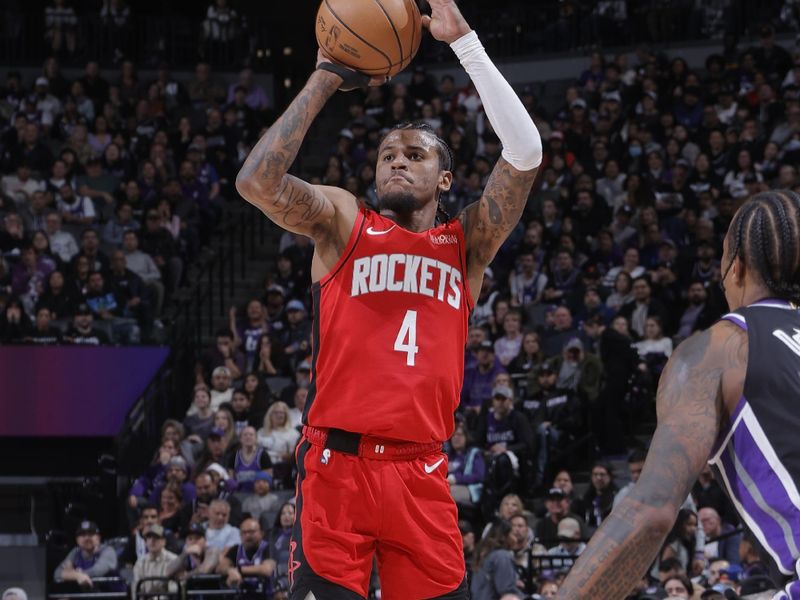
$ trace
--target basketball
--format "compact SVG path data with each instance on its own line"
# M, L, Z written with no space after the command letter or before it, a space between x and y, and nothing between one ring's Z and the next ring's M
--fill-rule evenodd
M408 66L419 48L422 32L420 12L414 0L323 0L317 13L316 26L316 38L321 49L337 62L371 76L393 76Z

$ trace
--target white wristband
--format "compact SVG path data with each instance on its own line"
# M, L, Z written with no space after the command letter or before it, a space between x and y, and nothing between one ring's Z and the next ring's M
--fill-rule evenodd
M507 162L520 171L527 171L540 166L542 159L542 143L540 135L530 116L514 91L487 55L475 31L471 31L449 45L474 83L490 122L503 145L502 156Z

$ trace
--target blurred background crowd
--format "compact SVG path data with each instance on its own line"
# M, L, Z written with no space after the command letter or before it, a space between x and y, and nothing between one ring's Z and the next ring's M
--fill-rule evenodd
M533 62L526 82L515 86L545 141L544 161L521 221L488 269L472 316L456 431L447 445L451 489L459 507L468 570L492 581L483 598L551 597L585 542L639 475L654 422L654 398L659 376L675 345L726 312L719 286L723 237L736 209L749 195L770 188L800 189L800 46L779 32L797 30L798 4L790 1L761 3L756 16L732 1L566 2L555 3L549 25L518 32L514 43L529 51L585 49L582 67L555 84L539 80ZM101 345L169 344L170 322L164 315L213 241L221 218L239 199L232 185L243 157L273 119L280 102L259 83L252 67L258 32L247 6L215 0L197 20L190 77L175 77L169 62L140 53L135 32L136 6L109 0L96 13L62 0L45 7L41 43L47 58L35 74L9 70L0 89L0 344ZM194 362L192 396L181 399L142 460L150 464L120 493L118 530L101 532L91 514L77 526L75 547L50 575L64 593L87 587L177 593L166 578L192 586L234 588L277 600L286 597L293 504L294 455L309 383L311 344L310 286L311 240L287 233L279 237L270 262L246 273L253 288L248 299L231 306ZM454 152L454 183L442 206L451 217L478 198L502 149L472 85L437 68L448 51L429 43L411 72L390 85L338 96L323 118L333 134L303 149L299 173L312 183L341 186L374 207L376 150L384 132L399 121L420 120L434 128ZM720 598L727 587L753 593L769 583L755 541L743 531L710 470L699 479L651 571L631 598ZM694 68L680 55L659 50L658 43L693 37L719 40L723 45ZM487 27L486 45L509 50L506 22L527 8L505 1L495 27ZM84 34L102 27L103 56L89 56ZM639 44L613 53L600 48L625 42Z

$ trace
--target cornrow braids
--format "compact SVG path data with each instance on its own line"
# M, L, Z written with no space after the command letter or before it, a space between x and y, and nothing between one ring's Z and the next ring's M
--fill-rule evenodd
M740 209L731 225L731 258L722 278L724 280L737 257L743 258L746 266L753 267L772 296L800 304L800 195L789 190L777 190L756 194Z
M454 164L454 157L451 150L446 142L437 135L433 127L423 122L404 122L395 125L388 131L386 135L394 131L401 130L412 130L424 132L432 137L436 143L439 159L440 169L448 171L452 171Z

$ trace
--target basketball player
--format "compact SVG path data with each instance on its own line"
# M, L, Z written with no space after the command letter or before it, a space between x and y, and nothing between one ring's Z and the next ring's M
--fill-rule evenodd
M758 540L782 579L781 589L766 597L778 600L800 600L800 495L797 483L800 478L800 409L800 379L800 195L790 191L775 191L756 194L737 211L724 241L722 286L731 311L709 329L684 341L672 356L662 376L658 392L658 425L639 481L603 524L560 589L558 598L617 600L627 596L655 557L673 523L678 510L707 460L716 469L744 523Z
M442 443L451 435L463 377L463 355L470 313L480 289L484 271L521 216L542 156L540 135L524 107L490 59L452 0L430 0L432 15L423 19L433 37L450 45L472 79L504 149L480 199L453 219L436 225L438 198L452 186L452 157L445 143L429 128L418 125L398 126L380 144L376 178L379 212L358 205L354 196L339 188L310 185L286 174L312 121L337 89L365 85L369 78L322 59L303 90L253 149L236 180L240 194L283 228L313 237L312 289L314 318L312 379L304 415L304 434L297 449L297 505L289 568L293 599L351 600L366 597L373 558L377 554L383 599L467 598L465 571L456 508L448 490L446 457L441 451Z

